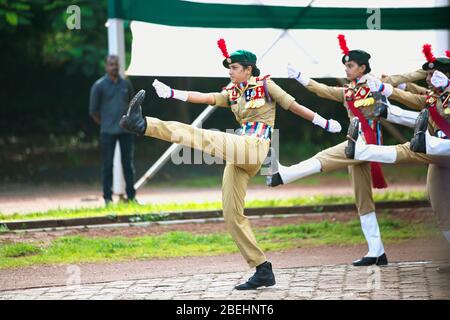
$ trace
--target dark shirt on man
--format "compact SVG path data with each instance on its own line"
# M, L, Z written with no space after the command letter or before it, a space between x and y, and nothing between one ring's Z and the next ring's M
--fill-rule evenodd
M94 83L91 89L90 102L89 110L90 114L99 114L101 119L100 130L101 133L116 134L124 133L124 130L118 125L121 118L127 111L129 101L133 98L134 92L131 82L120 77L119 77L117 82L112 81L108 75L105 75Z

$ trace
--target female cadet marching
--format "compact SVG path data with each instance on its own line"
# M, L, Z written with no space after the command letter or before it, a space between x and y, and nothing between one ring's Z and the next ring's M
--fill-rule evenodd
M271 265L258 245L247 218L244 214L245 195L249 179L257 173L269 150L271 136L275 120L275 107L277 103L283 108L312 122L330 132L341 132L341 125L333 119L327 120L305 107L297 103L294 98L279 87L267 76L259 77L260 72L256 65L257 57L251 52L244 50L238 50L229 55L224 40L220 39L218 44L224 56L223 67L230 69L229 74L232 84L219 93L205 93L176 90L156 80L153 84L159 97L164 98L172 98L193 103L206 104L229 108L234 114L242 129L241 135L237 135L198 128L174 121L162 121L156 118L142 116L141 105L146 92L141 90L131 102L127 115L122 118L121 126L126 129L139 135L144 135L187 146L226 160L222 186L222 199L224 220L229 231L240 251L250 267L256 267L256 272L248 281L235 287L239 290L249 290L264 286L271 286L275 284L275 279Z
M429 45L424 45L423 51L428 61L421 67L427 72L426 82L431 89L426 95L420 94L415 94L397 89L388 84L382 84L380 80L374 78L368 79L368 86L372 92L380 92L385 96L400 102L409 107L421 111L417 119L414 137L407 143L394 146L380 146L368 144L359 135L359 123L357 119L353 120L348 130L348 148L352 150L351 154L346 155L351 159L369 161L375 161L383 163L416 163L431 164L435 166L433 170L434 174L429 174L427 181L430 201L434 210L437 214L439 226L450 245L450 212L446 206L450 193L449 183L446 179L450 165L450 158L445 149L446 140L450 135L450 80L450 59L445 57L435 58ZM450 266L442 266L441 271L450 272Z

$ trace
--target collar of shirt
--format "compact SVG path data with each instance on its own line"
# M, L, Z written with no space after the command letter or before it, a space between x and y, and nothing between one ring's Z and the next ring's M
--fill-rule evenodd
M367 80L367 76L369 76L369 74L367 74L363 75L358 81L357 79L357 84L365 83Z
M118 82L114 82L107 73L106 75L105 73L105 77L107 81L111 84L119 84L122 80L121 76L119 74L117 81Z
M249 85L255 85L257 84L256 77L252 76L252 78L251 76L247 82Z

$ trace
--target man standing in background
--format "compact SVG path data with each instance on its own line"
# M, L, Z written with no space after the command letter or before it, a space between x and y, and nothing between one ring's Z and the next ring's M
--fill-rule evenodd
M96 123L100 125L100 138L102 153L102 173L103 197L106 205L112 202L113 161L115 148L117 140L120 142L121 154L121 159L126 185L127 201L135 201L134 176L135 171L134 166L134 135L126 132L118 125L121 118L127 111L129 102L134 94L134 90L130 81L122 78L119 73L119 61L117 56L113 55L108 55L105 61L105 68L106 74L95 82L91 89L90 98L89 113Z

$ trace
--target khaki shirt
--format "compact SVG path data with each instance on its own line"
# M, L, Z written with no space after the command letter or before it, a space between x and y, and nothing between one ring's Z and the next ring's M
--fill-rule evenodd
M393 75L386 77L382 79L382 82L388 83L395 87L402 83L406 83L408 87L410 83L425 79L427 74L426 70L420 69L415 71L399 75Z
M341 87L332 87L317 82L311 79L309 83L306 87L309 91L316 93L318 96L343 103L347 110L349 118L353 118L354 117L353 113L349 110L347 103L344 98L344 92L345 88L351 88L356 92L370 92L370 90L366 83L366 79L367 75L365 75L357 82L353 81ZM423 94L427 89L414 84L412 82L424 79L426 78L426 71L421 69L404 74L385 77L382 81L386 83L389 83L395 87L401 83L407 83L407 87L406 90ZM360 95L356 97L355 106L360 103L364 106L359 107L366 119L377 119L374 116L374 111L375 101L371 92L364 97ZM356 102L357 100L364 100L357 103Z
M424 69L420 69L412 72L399 75L393 75L383 78L382 82L391 84L393 87L397 87L400 83L405 83L406 85L405 91L408 91L412 93L422 94L426 95L429 89L420 86L414 83L416 81L422 80L426 78L427 73Z
M406 91L417 94L425 95L428 93L429 89L418 85L414 83L406 83L406 86L405 91Z
M397 101L413 109L417 110L421 110L427 107L429 97L437 99L436 108L439 114L450 123L450 113L446 113L444 109L450 110L449 102L450 98L450 89L448 88L440 95L430 91L425 95L421 94L416 94L395 88L394 89L392 94L389 98ZM429 119L429 127L430 134L434 135L439 128L430 116Z
M341 87L334 87L319 83L316 81L311 79L306 87L310 91L315 93L320 97L339 102L342 102L346 109L350 119L354 117L353 113L349 110L348 104L344 97L346 90L350 89L355 92L355 107L359 108L366 119L377 119L374 115L375 100L366 83L367 74L357 81L359 82L353 81Z
M241 124L248 122L255 121L265 123L273 128L275 123L275 118L276 102L284 109L288 110L290 106L295 99L281 88L273 81L266 76L266 81L267 89L272 100L270 103L264 88L264 77L251 77L247 83L247 87L242 89L235 85L225 88L221 93L212 93L215 98L215 106L232 108L230 109L234 114L237 121Z

